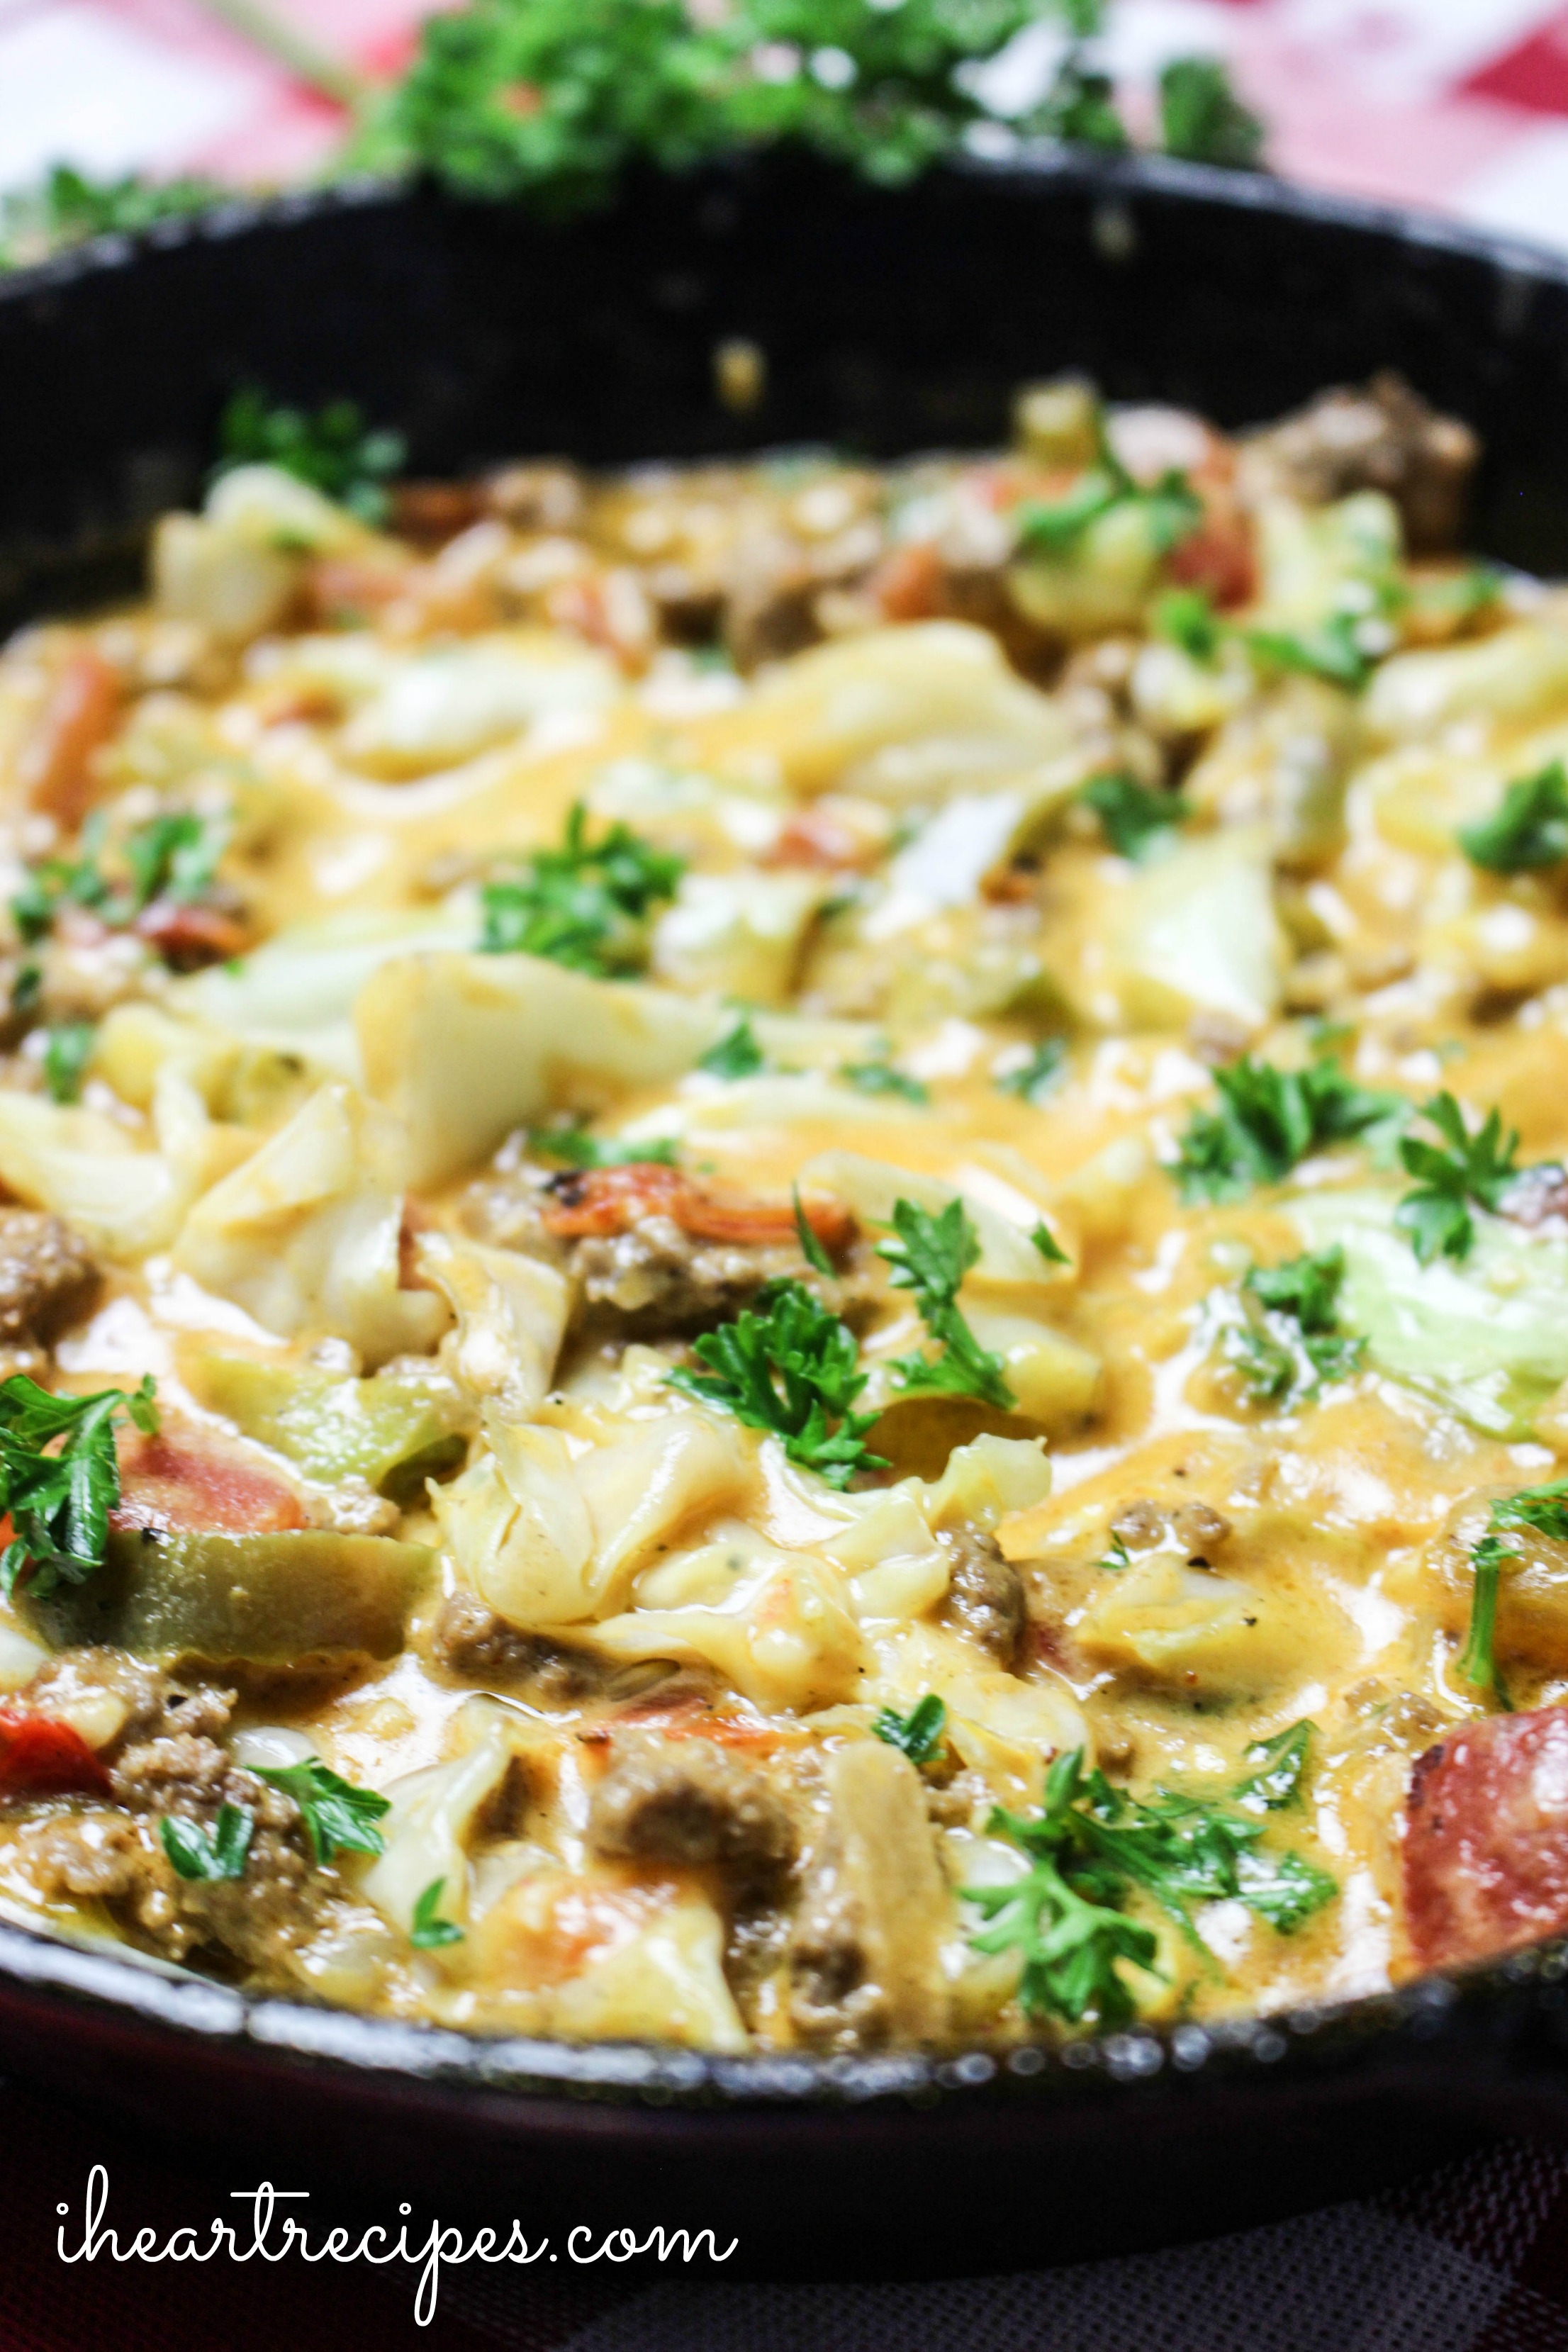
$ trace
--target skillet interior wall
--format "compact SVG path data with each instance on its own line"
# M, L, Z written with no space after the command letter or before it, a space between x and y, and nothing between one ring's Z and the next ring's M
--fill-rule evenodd
M1489 454L1469 541L1489 555L1552 574L1568 571L1568 445L1559 429L1568 376L1568 265L1519 247L1238 175L1156 163L942 169L903 191L879 190L809 158L778 154L683 180L634 180L613 209L560 225L505 208L369 187L230 209L138 242L111 240L0 284L0 625L133 586L142 533L155 513L196 494L224 398L241 383L305 404L346 393L408 436L415 471L454 473L500 457L554 452L604 464L816 440L878 457L1001 439L1009 386L1070 365L1091 371L1111 399L1171 398L1233 425L1277 415L1324 385L1391 365L1481 431ZM727 337L751 338L768 356L766 397L740 417L717 401L711 354Z

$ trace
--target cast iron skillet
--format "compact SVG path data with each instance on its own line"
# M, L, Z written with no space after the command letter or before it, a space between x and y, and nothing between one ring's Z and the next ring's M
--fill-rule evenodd
M1067 365L1090 370L1112 398L1172 398L1232 424L1275 415L1320 387L1391 365L1480 428L1489 450L1471 538L1484 552L1544 572L1568 571L1568 263L1457 230L1194 166L1061 162L942 171L896 194L784 155L687 180L635 183L614 211L559 228L510 211L369 187L229 211L130 242L110 239L0 286L0 625L131 586L147 521L197 491L221 402L240 383L307 402L345 393L409 436L416 469L436 474L519 453L623 461L816 440L877 456L1000 439L1011 386ZM1230 2027L1138 2031L1063 2049L835 2060L718 2059L640 2046L486 2042L244 1995L0 1927L0 2049L9 2065L145 2129L246 2137L245 2176L276 2146L279 2181L376 2175L405 2196L523 2215L529 2226L711 2224L752 2269L790 2272L1009 2268L1226 2229L1384 2184L1500 2128L1568 2132L1568 1946L1538 1950L1464 1979ZM714 346L738 336L767 353L766 398L740 418L715 398Z

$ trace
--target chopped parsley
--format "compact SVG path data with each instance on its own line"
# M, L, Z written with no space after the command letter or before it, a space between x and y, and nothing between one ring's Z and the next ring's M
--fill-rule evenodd
M765 1057L753 1032L749 1019L743 1018L698 1058L696 1067L724 1081L735 1081L755 1075L763 1068Z
M1190 814L1189 804L1178 793L1145 786L1126 771L1096 775L1084 785L1079 798L1094 812L1110 845L1117 855L1133 861L1142 857L1156 838L1183 823Z
M1165 152L1187 160L1239 169L1256 169L1261 166L1266 134L1262 122L1240 100L1232 89L1225 64L1215 57L1194 56L1175 58L1163 67L1159 79L1161 143Z
M1232 1792L1235 1801L1250 1811L1266 1811L1288 1808L1300 1802L1301 1786L1310 1759L1313 1725L1303 1719L1269 1738L1256 1743L1247 1749L1247 1760L1258 1768L1237 1784Z
M929 1088L914 1077L884 1060L843 1066L841 1075L856 1091L870 1096L892 1096L921 1106L928 1105L931 1099Z
M1108 1549L1097 1564L1100 1568L1116 1573L1131 1566L1131 1555L1124 1538L1119 1533L1112 1533Z
M941 1751L945 1735L946 1706L941 1696L927 1692L904 1717L890 1707L880 1708L871 1726L876 1737L899 1749L917 1767L931 1761Z
M1218 654L1225 632L1211 599L1202 589L1172 590L1160 598L1153 608L1152 624L1155 631L1196 661L1207 663Z
M1127 2023L1135 2010L1121 1962L1155 1976L1155 1937L1121 1908L1134 1889L1142 1892L1171 1917L1185 1941L1212 1965L1212 1957L1193 1919L1195 1904L1237 1899L1282 1933L1291 1932L1336 1895L1334 1879L1302 1856L1260 1849L1265 1824L1206 1800L1160 1790L1145 1802L1113 1789L1099 1770L1086 1774L1081 1748L1057 1759L1047 1773L1042 1811L1029 1819L997 1808L988 1824L1032 1860L1028 1874L1007 1885L963 1889L989 1924L970 1938L982 1952L1019 1951L1024 1960L1018 1997L1026 2013L1079 2022L1090 2015L1102 2027Z
M79 1100L87 1066L94 1047L96 1031L93 1023L76 1022L53 1026L48 1031L43 1066L44 1084L52 1102L67 1106Z
M76 905L92 913L109 929L129 926L155 898L190 904L211 887L226 842L223 825L190 812L171 812L154 816L127 832L114 852L107 847L101 813L89 819L83 829L77 858L50 857L29 868L9 905L22 940L32 943L47 936L64 905Z
M979 1240L961 1198L952 1200L935 1216L905 1198L894 1203L892 1218L896 1239L876 1245L889 1266L894 1286L911 1291L931 1337L941 1351L934 1359L920 1355L895 1360L891 1369L899 1388L910 1393L945 1393L974 1397L1004 1411L1012 1410L1017 1402L1006 1381L1002 1359L981 1345L957 1305L961 1283L980 1255Z
M416 1902L409 1935L409 1942L417 1949L438 1949L464 1940L466 1932L457 1923L438 1916L439 1906L446 1885L445 1877L438 1877L426 1885Z
M678 1149L673 1139L657 1138L629 1140L598 1139L579 1124L529 1129L529 1149L541 1157L557 1160L574 1168L585 1171L641 1164L675 1165Z
M795 1229L805 1259L813 1271L827 1278L834 1278L835 1269L824 1245L805 1215L800 1198L798 1184L792 1188L792 1206Z
M211 1882L236 1881L243 1878L255 1823L250 1809L226 1801L221 1804L210 1832L195 1821L177 1816L164 1816L158 1824L162 1845L177 1875L184 1880Z
M890 1466L867 1450L864 1438L878 1415L855 1412L855 1401L867 1385L853 1332L801 1283L785 1278L769 1284L759 1293L755 1307L693 1340L692 1350L703 1370L679 1368L668 1376L669 1384L705 1403L721 1407L747 1425L779 1437L789 1458L820 1475L830 1486L843 1489L857 1473Z
M1366 616L1342 610L1334 613L1319 625L1294 631L1251 629L1245 632L1245 644L1253 654L1277 668L1307 674L1356 691L1365 684L1373 663L1363 642L1362 628Z
M383 1795L355 1787L315 1757L288 1767L258 1768L258 1776L289 1795L299 1807L318 1864L330 1864L341 1850L379 1856L384 1850L384 1839L375 1823L390 1811L390 1801Z
M1554 1541L1568 1541L1568 1479L1519 1491L1490 1504L1488 1532L1469 1549L1474 1579L1467 1642L1456 1666L1460 1677L1474 1687L1487 1692L1497 1706L1507 1710L1511 1706L1496 1661L1496 1612L1501 1570L1521 1557L1510 1532L1529 1528Z
M1373 1138L1405 1114L1402 1097L1360 1087L1336 1062L1321 1059L1296 1072L1245 1056L1215 1076L1221 1104L1216 1111L1195 1110L1183 1134L1173 1172L1184 1202L1222 1202L1242 1197L1256 1185L1283 1182L1305 1158L1333 1144Z
M1504 1134L1500 1113L1494 1107L1479 1129L1471 1134L1456 1098L1446 1090L1421 1106L1421 1115L1439 1130L1440 1145L1412 1136L1402 1137L1398 1149L1405 1170L1418 1182L1399 1202L1394 1220L1408 1235L1419 1263L1426 1265L1441 1255L1462 1263L1476 1239L1471 1205L1493 1212L1520 1172L1514 1164L1520 1138L1512 1129Z
M390 515L385 482L402 470L407 456L404 436L395 431L369 429L358 404L347 399L333 400L313 414L289 406L271 406L262 392L253 386L237 391L226 407L219 426L220 457L213 471L215 478L238 466L259 463L279 467L349 509L372 527L384 525Z
M1254 1267L1242 1283L1243 1321L1227 1334L1227 1349L1253 1402L1289 1404L1312 1393L1324 1381L1345 1377L1359 1366L1367 1346L1363 1337L1342 1332L1338 1323L1338 1298L1346 1268L1342 1248L1337 1245L1319 1253L1309 1253L1270 1268Z
M994 1076L994 1083L999 1091L1012 1094L1038 1108L1065 1077L1068 1061L1067 1041L1058 1036L1048 1036L1037 1043L1025 1062Z
M1472 865L1503 876L1538 870L1561 863L1568 855L1568 772L1561 760L1553 760L1532 775L1509 782L1492 816L1458 829L1457 838Z
M1041 1257L1048 1264L1068 1265L1071 1261L1043 1220L1037 1221L1029 1236L1030 1241Z
M1059 499L1025 501L1016 509L1013 521L1019 552L1059 559L1072 555L1091 526L1117 509L1136 509L1142 514L1152 547L1159 555L1167 555L1190 536L1202 520L1203 506L1184 473L1169 468L1152 488L1140 486L1116 454L1109 435L1103 408L1095 412L1096 450L1093 463Z
M30 1594L42 1599L60 1586L83 1584L104 1563L110 1515L121 1497L114 1428L121 1412L146 1434L158 1429L154 1381L148 1374L133 1392L113 1389L81 1397L49 1392L21 1373L0 1381L0 1507L10 1518L14 1537L0 1555L0 1591L8 1599L25 1575Z
M654 908L672 898L685 867L682 858L658 850L619 820L595 843L588 839L586 808L579 802L570 813L561 847L537 850L518 877L489 882L481 888L481 952L533 954L597 977L621 977L640 971L647 962L647 920Z

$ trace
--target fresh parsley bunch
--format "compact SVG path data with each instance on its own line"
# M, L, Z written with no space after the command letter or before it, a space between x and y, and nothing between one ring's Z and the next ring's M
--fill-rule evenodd
M719 1405L746 1424L779 1437L789 1458L822 1476L828 1485L843 1489L858 1472L890 1466L867 1450L864 1437L878 1416L853 1409L867 1382L853 1332L801 1283L788 1278L769 1284L758 1295L756 1307L694 1340L692 1351L705 1370L677 1369L668 1376L670 1384L707 1404Z
M112 1389L84 1397L53 1393L18 1373L0 1382L0 1510L9 1517L13 1534L0 1556L0 1590L8 1599L25 1575L30 1594L42 1599L62 1585L80 1585L104 1563L110 1514L121 1497L114 1430L122 1412L145 1434L158 1429L154 1381L148 1374L133 1392Z
M878 1244L878 1252L889 1265L893 1285L911 1291L930 1335L942 1351L934 1359L921 1355L896 1360L891 1369L900 1388L909 1393L942 1393L973 1397L1006 1412L1017 1402L1006 1381L1002 1359L983 1347L956 1304L963 1276L980 1257L979 1240L962 1200L954 1199L935 1216L907 1199L899 1199L893 1208L894 1240Z
M1473 1687L1486 1691L1497 1706L1507 1710L1510 1704L1496 1661L1496 1612L1501 1571L1521 1557L1511 1532L1529 1528L1554 1541L1568 1541L1568 1479L1519 1491L1490 1504L1488 1532L1469 1549L1474 1578L1468 1640L1457 1665L1459 1675Z
M647 959L647 920L654 908L672 898L685 867L679 856L660 851L618 820L595 842L588 838L586 808L579 802L571 810L561 846L535 851L517 877L491 881L481 889L482 952L528 952L598 977L621 977L641 971Z
M1194 1112L1182 1138L1173 1172L1184 1202L1223 1202L1242 1197L1255 1186L1284 1182L1302 1160L1338 1142L1375 1140L1405 1114L1403 1097L1359 1087L1338 1063L1324 1059L1294 1072L1245 1056L1215 1075L1220 1108Z
M1121 1962L1155 1975L1156 1941L1152 1931L1127 1916L1122 1906L1134 1889L1152 1899L1208 1965L1213 1959L1193 1920L1194 1906L1208 1901L1238 1900L1282 1933L1290 1933L1338 1892L1330 1875L1295 1853L1278 1853L1260 1847L1265 1825L1255 1814L1292 1801L1308 1753L1304 1727L1296 1727L1265 1751L1260 1771L1240 1785L1232 1806L1161 1790L1145 1802L1113 1789L1099 1770L1086 1773L1081 1748L1057 1759L1047 1776L1042 1811L1030 1819L997 1808L989 1825L1031 1857L1029 1874L1007 1885L963 1889L989 1923L971 1939L984 1953L1017 1950L1024 1958L1019 1999L1029 2015L1056 2015L1074 2024L1091 2015L1102 2027L1126 2023L1135 2011ZM1233 1809L1245 1803L1252 1819Z

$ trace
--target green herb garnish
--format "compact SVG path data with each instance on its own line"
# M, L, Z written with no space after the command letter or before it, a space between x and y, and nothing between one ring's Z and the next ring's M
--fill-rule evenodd
M1090 527L1117 508L1136 508L1143 514L1153 551L1163 557L1189 537L1202 520L1203 505L1184 474L1169 468L1152 488L1141 487L1116 454L1109 436L1103 408L1095 415L1096 450L1093 463L1061 498L1022 502L1014 513L1016 543L1020 551L1060 558L1072 554Z
M893 1096L920 1106L930 1104L930 1091L922 1083L884 1060L843 1066L840 1074L856 1091L871 1096Z
M1247 1760L1258 1768L1236 1785L1232 1792L1235 1801L1250 1811L1276 1811L1298 1804L1309 1760L1313 1725L1303 1719L1271 1738L1254 1744L1247 1749Z
M616 1167L644 1164L676 1165L677 1150L675 1139L666 1138L624 1140L595 1138L585 1128L574 1125L529 1129L529 1149L538 1156L560 1160L574 1168L589 1171Z
M407 456L404 436L395 431L369 429L358 404L345 398L332 401L313 414L289 406L271 406L261 391L252 387L237 391L225 410L219 427L220 458L214 469L214 479L239 466L258 463L278 467L346 508L373 528L384 524L390 512L385 482L402 470Z
M417 1949L440 1949L464 1940L465 1930L454 1922L438 1916L438 1908L446 1885L445 1877L437 1877L423 1890L416 1903L409 1935L409 1942Z
M390 1811L390 1801L381 1794L357 1788L313 1756L292 1766L258 1769L258 1776L289 1795L300 1808L317 1863L326 1864L342 1850L379 1856L384 1850L384 1839L374 1824Z
M1225 630L1210 597L1199 589L1171 590L1158 600L1152 614L1154 630L1197 662L1211 662L1219 651Z
M1126 772L1100 774L1084 785L1079 797L1093 811L1112 850L1131 861L1141 858L1157 837L1184 823L1191 812L1189 803L1177 793L1145 786Z
M1253 1267L1241 1286L1245 1320L1227 1334L1227 1349L1255 1402L1289 1403L1313 1392L1324 1381L1345 1377L1359 1366L1366 1348L1365 1338L1339 1330L1336 1307L1346 1268L1342 1248L1337 1245L1319 1253L1306 1254L1271 1268Z
M79 1097L87 1066L92 1053L96 1035L95 1025L86 1021L55 1025L48 1030L43 1068L46 1088L53 1102L65 1106L76 1102Z
M1030 1241L1041 1257L1048 1264L1069 1265L1071 1261L1043 1220L1038 1220L1029 1235Z
M1496 812L1489 818L1458 829L1457 839L1473 865L1503 875L1539 870L1561 863L1568 855L1568 774L1561 760L1554 760L1531 775L1508 783Z
M695 1066L724 1081L736 1081L754 1075L763 1068L765 1056L756 1039L749 1019L742 1018L699 1058Z
M877 1738L900 1749L917 1767L934 1759L942 1748L946 1720L946 1703L937 1694L928 1693L903 1717L889 1706L879 1710L871 1726Z
M1291 631L1250 628L1243 634L1247 649L1274 667L1315 677L1355 691L1364 685L1373 664L1362 642L1360 631L1365 616L1340 611L1317 625Z
M1059 1035L1041 1039L1023 1064L994 1077L998 1091L1012 1094L1038 1108L1067 1075L1068 1044Z
M758 1295L756 1307L692 1341L692 1351L704 1369L678 1368L668 1376L668 1384L707 1404L721 1406L747 1425L779 1437L788 1457L841 1490L857 1473L890 1466L868 1451L863 1439L878 1416L854 1411L855 1401L866 1387L854 1333L800 1282L786 1279L769 1283Z
M971 1396L1007 1412L1017 1402L1006 1381L1002 1359L982 1346L956 1304L964 1276L980 1257L979 1240L961 1198L952 1200L935 1216L905 1198L894 1202L892 1222L897 1238L876 1246L889 1266L894 1286L911 1291L929 1333L942 1351L935 1359L916 1355L896 1360L890 1368L899 1388L910 1393L943 1393Z
M1284 1934L1291 1932L1338 1892L1329 1874L1295 1853L1260 1850L1265 1825L1211 1801L1161 1790L1144 1802L1113 1789L1100 1771L1086 1774L1080 1748L1056 1759L1047 1777L1043 1811L1030 1819L997 1808L988 1826L1018 1846L1033 1862L1028 1876L1006 1885L963 1889L991 1924L970 1938L982 1952L1020 1951L1025 1961L1018 1997L1028 2014L1054 2014L1076 2024L1090 2014L1102 2027L1126 2023L1134 2012L1133 1998L1117 1965L1123 1960L1153 1976L1156 1944L1152 1932L1127 1916L1121 1906L1135 1888L1155 1902L1209 1965L1213 1959L1193 1920L1195 1904L1237 1899Z
M25 1575L31 1596L43 1599L61 1585L83 1584L104 1562L110 1515L121 1497L114 1428L122 1412L143 1433L154 1433L158 1425L154 1381L149 1374L133 1392L112 1389L83 1397L52 1393L17 1373L0 1383L0 1509L10 1517L14 1537L0 1555L0 1591L8 1599Z
M83 826L78 856L74 859L51 857L28 869L9 906L23 940L35 942L48 934L61 908L70 903L91 912L109 929L123 929L157 898L189 904L211 887L226 841L223 826L188 811L160 814L129 830L113 853L106 845L100 812Z
M1435 1126L1443 1139L1438 1145L1411 1135L1401 1139L1398 1151L1406 1172L1419 1181L1399 1203L1394 1220L1407 1233L1419 1263L1426 1265L1441 1255L1460 1263L1467 1257L1476 1237L1470 1205L1494 1212L1520 1171L1514 1164L1519 1140L1516 1131L1504 1132L1500 1113L1494 1107L1479 1130L1470 1133L1456 1098L1445 1090L1421 1107L1421 1115Z
M489 882L481 889L482 929L479 949L488 953L521 952L537 955L597 977L620 977L643 970L647 955L647 922L653 908L672 897L685 868L680 857L660 851L618 821L595 844L587 838L587 811L580 802L570 811L561 848L535 851L518 877Z
M186 1881L223 1882L243 1878L255 1823L250 1810L226 1801L221 1804L210 1833L199 1822L178 1816L163 1816L159 1826L162 1845L177 1875Z
M1194 1111L1181 1139L1174 1173L1184 1202L1220 1202L1242 1197L1256 1185L1283 1182L1305 1158L1333 1144L1368 1139L1403 1115L1406 1107L1400 1097L1360 1087L1337 1063L1321 1059L1299 1071L1287 1071L1245 1055L1215 1076L1220 1108Z
M813 1271L830 1279L834 1277L835 1269L824 1245L805 1215L800 1198L798 1185L792 1186L792 1207L795 1233L805 1259Z
M1510 1703L1495 1658L1495 1622L1501 1570L1521 1557L1510 1531L1530 1528L1557 1542L1568 1541L1568 1479L1519 1491L1490 1504L1488 1532L1469 1549L1474 1578L1467 1642L1456 1666L1460 1677L1474 1687L1486 1691L1500 1708L1510 1709Z

